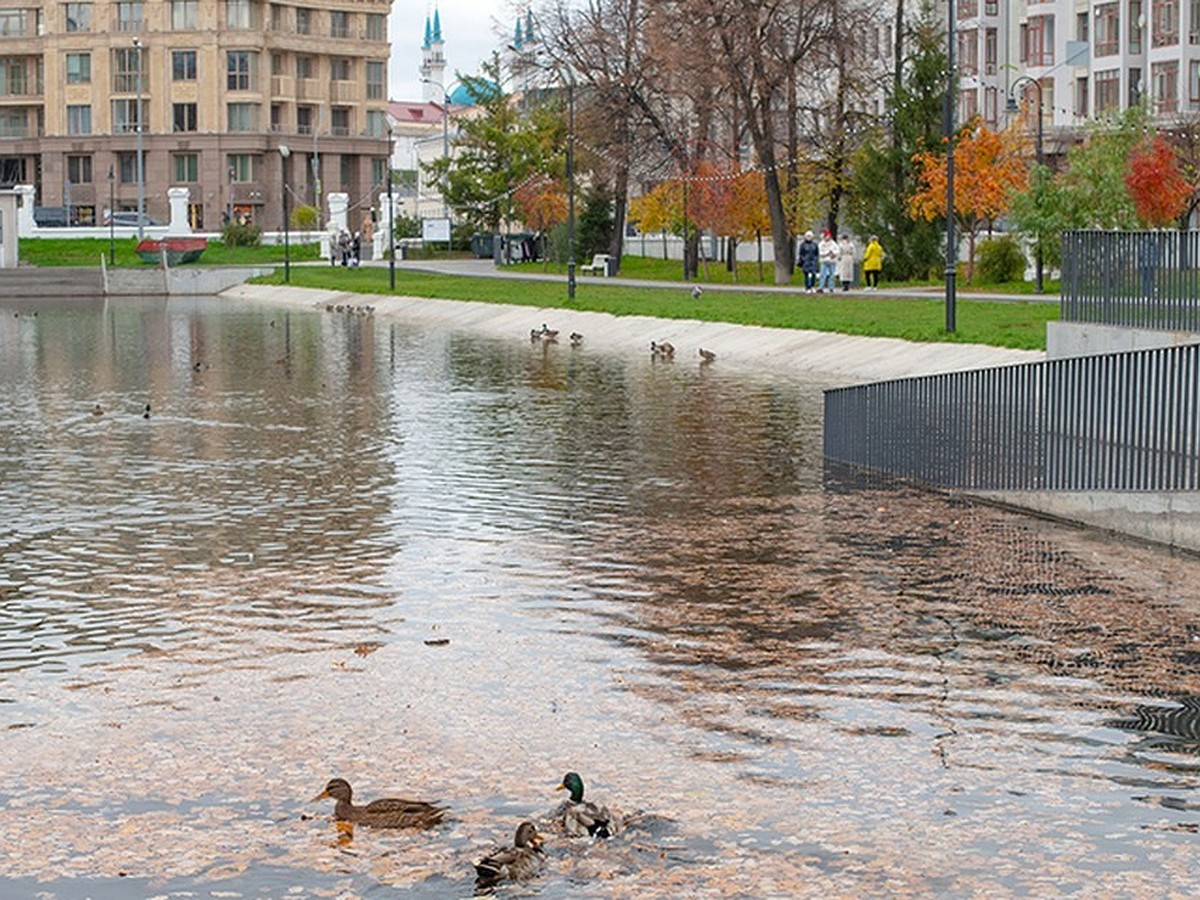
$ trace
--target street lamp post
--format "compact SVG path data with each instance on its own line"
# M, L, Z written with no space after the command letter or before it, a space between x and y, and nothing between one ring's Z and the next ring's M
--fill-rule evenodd
M144 179L142 106L143 84L143 63L142 44L140 38L134 37L133 45L137 52L136 93L136 154L138 239L140 243L144 236L143 212L144 208Z
M944 129L947 148L946 261L945 274L945 327L948 334L956 331L956 289L957 237L955 227L954 198L954 175L956 80L955 74L956 34L956 12L954 0L948 0L947 85L944 114Z
M115 266L115 177L114 166L110 162L107 178L109 185L110 200L109 211L110 237L110 243L109 262L110 266Z
M574 301L576 294L575 227L576 229L575 205L574 142L575 144L574 106L575 80L573 74L568 70L567 74L568 124L568 137L566 163L566 174L568 185L568 299Z
M1006 105L1006 113L1015 114L1019 109L1015 94L1018 86L1024 83L1031 85L1036 89L1037 99L1036 162L1038 169L1038 176L1040 180L1043 163L1044 131L1043 104L1043 89L1040 81L1030 76L1020 76L1011 84ZM1044 271L1040 232L1035 243L1035 272L1037 293L1044 293Z
M278 149L281 157L281 177L285 263L285 283L290 283L290 254L289 203L287 177L287 165L290 154L290 149L286 144L281 144Z
M234 205L234 186L236 171L235 166L229 165L228 172L229 182L227 204L227 214L226 218L228 223L233 223Z
M393 126L389 117L387 124L388 142L388 152L386 168L388 208L388 238L389 260L389 282L390 290L395 291L395 251L394 208L392 178Z

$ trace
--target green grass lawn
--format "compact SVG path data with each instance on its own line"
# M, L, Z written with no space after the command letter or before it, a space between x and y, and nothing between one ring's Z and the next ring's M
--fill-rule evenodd
M965 342L1024 349L1045 349L1045 323L1058 317L1058 305L1044 302L958 300L955 334L945 332L945 307L941 298L889 298L885 291L869 296L811 295L790 293L709 291L696 301L680 287L646 288L621 285L619 279L606 284L579 283L574 302L567 301L565 284L507 278L475 278L395 270L396 294L411 296L605 312L616 315L641 315L672 319L692 319L898 338L923 342ZM350 268L319 266L293 267L290 280L293 285L364 293L389 294L389 271L383 267ZM283 284L283 272L278 268L273 276L258 279L256 283Z
M20 241L19 253L22 263L40 267L63 266L97 266L101 255L108 257L110 246L108 238L25 238ZM223 243L210 241L198 264L209 265L246 265L282 263L284 259L284 246L226 247ZM133 237L117 237L113 245L115 249L115 265L119 267L147 267L136 254L137 239ZM318 259L318 244L307 244L290 246L290 257L294 262Z

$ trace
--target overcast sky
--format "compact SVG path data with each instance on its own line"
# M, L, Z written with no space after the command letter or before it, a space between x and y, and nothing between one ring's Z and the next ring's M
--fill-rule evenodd
M493 52L511 40L516 18L512 5L504 0L442 0L438 3L446 63L446 88L451 91L457 72L468 74L478 73L481 61L490 57ZM426 14L432 15L434 6L395 0L390 18L390 37L392 44L390 71L391 100L420 100L424 94L419 72Z

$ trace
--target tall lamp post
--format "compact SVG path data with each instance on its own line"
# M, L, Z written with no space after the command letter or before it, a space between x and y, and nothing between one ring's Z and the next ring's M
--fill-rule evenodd
M109 185L110 200L109 211L110 241L109 262L110 266L115 266L115 177L114 166L110 162L107 178Z
M568 128L568 137L566 161L566 174L568 185L568 299L574 301L576 294L575 227L576 229L575 202L574 145L575 141L574 107L575 81L573 73L567 70Z
M948 0L947 87L944 114L944 129L947 148L946 258L945 277L945 327L948 334L956 331L956 285L957 241L954 211L954 175L956 83L955 65L956 43L956 6L954 0Z
M389 259L389 282L390 290L395 291L395 249L394 210L392 176L393 126L389 116L387 122L388 144L388 153L386 166L388 209L388 237Z
M281 159L281 177L285 263L285 283L290 283L290 254L289 203L287 177L287 166L291 151L287 145L281 144L278 148Z
M143 63L142 44L140 38L134 37L133 45L137 52L136 93L136 157L138 238L140 243L144 236L143 212L144 208L144 178L142 104L143 84Z
M1043 89L1040 81L1030 76L1019 76L1010 86L1005 111L1012 115L1020 111L1015 93L1019 85L1026 84L1033 86L1036 90L1037 96L1036 159L1040 180L1043 163L1044 131L1043 104ZM1040 233L1035 244L1035 258L1036 290L1039 294L1044 293L1043 260Z

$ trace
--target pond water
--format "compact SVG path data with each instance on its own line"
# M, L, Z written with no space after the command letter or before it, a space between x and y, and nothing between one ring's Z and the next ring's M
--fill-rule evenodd
M546 897L1161 896L1191 892L1200 808L1200 570L1196 559L936 494L843 485L821 470L819 383L551 345L418 329L371 317L216 301L40 302L0 299L0 619L0 895L58 897L461 897L473 894L473 861L554 806L563 772L581 771L591 796L645 817L607 843L548 836L544 874L501 895ZM333 775L349 779L362 799L396 794L446 802L451 820L431 832L337 831L330 802L308 802Z

